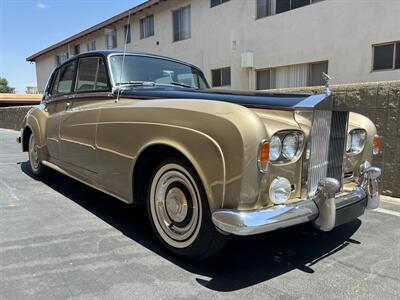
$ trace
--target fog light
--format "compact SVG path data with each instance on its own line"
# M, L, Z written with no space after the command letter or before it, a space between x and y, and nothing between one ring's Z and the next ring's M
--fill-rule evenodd
M281 204L287 201L289 198L291 194L291 185L288 179L287 179L283 177L276 177L272 182L270 186L269 193L270 200L275 204Z

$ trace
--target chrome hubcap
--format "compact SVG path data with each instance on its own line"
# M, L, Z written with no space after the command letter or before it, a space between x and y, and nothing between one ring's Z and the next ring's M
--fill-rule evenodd
M162 236L166 235L167 240L172 239L171 243L185 241L191 237L196 230L199 218L199 201L198 194L191 180L183 173L178 170L164 170L161 168L154 178L152 191L155 191L152 194L152 212L154 211L158 224L155 225ZM154 180L156 183L154 187Z
M36 143L33 135L30 136L29 145L29 157L31 165L34 170L37 170L39 163L38 152Z
M184 221L185 217L187 216L188 210L188 206L187 199L183 191L176 187L172 187L168 192L166 196L165 205L166 203L166 209L168 214L172 220L179 223L180 222Z

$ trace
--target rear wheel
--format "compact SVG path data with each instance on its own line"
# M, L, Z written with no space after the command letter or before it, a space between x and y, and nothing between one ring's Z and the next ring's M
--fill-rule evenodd
M39 157L38 151L38 147L34 134L32 133L29 138L28 152L29 154L29 161L32 173L35 175L33 176L40 178L45 176L46 172L47 171L45 166L40 162Z
M206 196L202 185L196 173L190 165L183 160L173 158L165 160L160 164L156 168L150 180L148 198L148 212L152 227L157 236L168 250L177 255L182 257L194 259L203 259L215 253L222 248L228 239L228 236L222 234L217 231L211 220L211 215Z

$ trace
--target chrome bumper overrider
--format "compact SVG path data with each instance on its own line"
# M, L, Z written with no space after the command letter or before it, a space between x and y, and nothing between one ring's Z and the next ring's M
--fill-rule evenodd
M316 194L314 198L300 201L296 203L284 205L278 205L268 208L249 211L229 210L223 209L215 211L212 215L213 222L217 228L223 232L238 235L252 235L271 231L311 221L313 222L314 226L321 230L326 231L332 230L334 227L352 220L363 214L365 208L371 209L378 208L380 195L378 188L378 181L382 171L379 168L371 167L367 161L361 168L361 173L359 185L352 192L339 196L335 196L339 190L340 184L336 179L331 178L327 178L320 180Z

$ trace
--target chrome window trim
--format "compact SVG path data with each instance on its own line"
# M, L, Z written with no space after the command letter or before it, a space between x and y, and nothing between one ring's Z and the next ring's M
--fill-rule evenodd
M130 56L145 57L163 60L174 62L180 64L196 69L199 73L203 75L203 77L209 88L209 84L204 75L203 71L197 67L193 65L177 60L171 58L152 55L147 54L143 53L129 53L119 52L117 53L112 53L106 56L107 58L107 66L109 70L110 80L112 87L116 86L114 79L114 75L112 72L110 58L114 56Z

